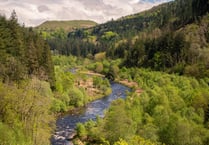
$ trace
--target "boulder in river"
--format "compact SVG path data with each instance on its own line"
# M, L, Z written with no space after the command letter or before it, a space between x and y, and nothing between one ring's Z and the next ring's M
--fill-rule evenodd
M77 132L74 132L70 134L66 139L66 140L70 141L74 139L77 134L75 133Z

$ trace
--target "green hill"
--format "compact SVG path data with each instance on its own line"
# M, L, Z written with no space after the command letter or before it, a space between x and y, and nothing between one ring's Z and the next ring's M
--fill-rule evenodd
M79 28L87 28L95 26L97 23L93 21L87 20L74 20L70 21L47 21L36 27L41 30L43 30L53 31L54 30L60 29L60 28L66 31L67 32L69 32L75 30Z
M73 20L71 21L47 21L36 27L35 26L35 30L42 34L43 38L46 39L58 38L65 39L67 37L67 33L70 32L74 31L78 29L88 28L97 25L97 23L89 20Z

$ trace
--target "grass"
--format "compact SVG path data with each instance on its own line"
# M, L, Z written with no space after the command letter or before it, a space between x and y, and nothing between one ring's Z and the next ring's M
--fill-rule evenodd
M47 21L36 27L37 29L50 31L51 30L56 30L62 28L60 29L64 29L64 31L72 31L78 28L87 28L95 26L97 23L93 21L87 20L72 20L68 21Z

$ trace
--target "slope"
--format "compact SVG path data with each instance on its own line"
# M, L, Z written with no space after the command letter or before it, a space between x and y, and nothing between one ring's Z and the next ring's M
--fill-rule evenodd
M68 39L64 40L63 39L61 44L59 39L48 40L52 50L55 50L62 54L70 55L83 56L85 57L90 54L94 55L99 52L106 52L107 56L113 59L122 58L124 61L123 65L129 67L144 67L173 73L186 74L198 77L208 76L207 75L209 63L207 58L209 41L208 36L209 30L208 15L209 5L208 0L176 0L156 6L149 10L137 14L126 16L115 21L113 20L106 23L89 28L83 29L78 29L68 34Z
M52 98L52 93L51 88L54 88L55 83L54 74L54 67L52 62L50 49L46 42L30 28L21 27L17 22L17 17L14 10L9 20L0 15L0 144L8 144L12 145L19 144L23 145L24 144L30 145L37 144L49 144L49 140L52 131L51 124L53 124L53 115L50 110Z
M68 31L69 32L76 29L81 28L87 28L95 26L98 23L88 20L74 20L70 21L47 21L36 27L37 29L44 30L51 30L64 29L64 31Z
M62 38L62 39L66 38L68 32L70 32L74 31L78 29L87 28L95 26L98 23L88 20L73 20L71 21L47 21L36 27L35 26L35 30L42 34L42 35L45 40L47 39L58 38Z

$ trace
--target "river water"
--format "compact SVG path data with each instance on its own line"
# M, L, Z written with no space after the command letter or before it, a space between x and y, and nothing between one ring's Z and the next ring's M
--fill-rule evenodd
M110 95L100 99L94 101L90 103L85 107L83 111L77 114L69 114L61 117L57 120L56 125L56 131L51 140L51 144L54 145L69 145L73 144L71 142L67 140L72 133L73 135L76 124L80 122L83 123L89 120L94 120L98 117L96 116L103 117L104 117L104 110L106 110L109 106L112 101L119 98L125 98L126 96L126 91L130 91L131 90L127 87L123 85L116 83L111 83L112 93Z

